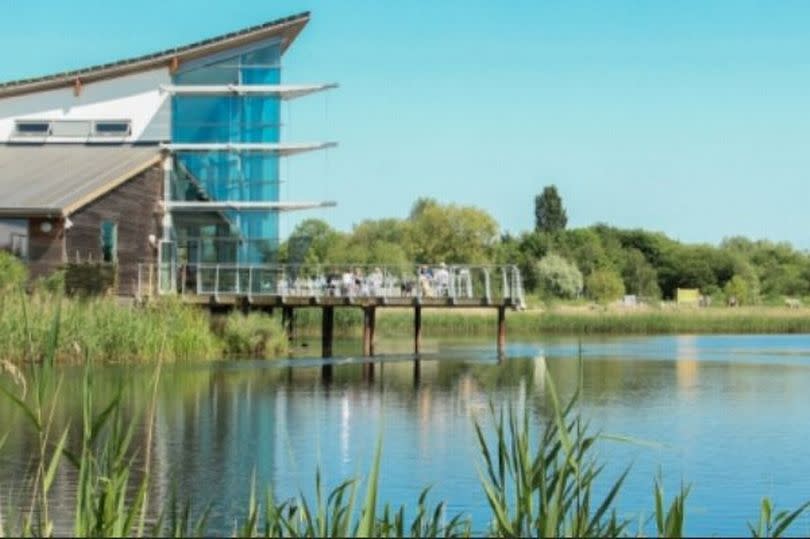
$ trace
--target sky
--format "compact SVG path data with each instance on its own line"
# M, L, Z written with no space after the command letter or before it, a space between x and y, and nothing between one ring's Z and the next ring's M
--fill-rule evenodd
M555 184L562 195L571 228L598 223L660 231L683 241L716 243L733 234L790 242L803 249L810 249L810 31L810 2L733 0L661 2L636 1L444 0L240 0L236 2L192 0L141 0L137 2L1 0L3 30L0 34L0 79L9 80L88 66L164 49L308 10L313 18L283 59L283 80L288 83L338 82L339 90L295 100L284 112L284 140L300 142L336 140L338 148L289 158L282 167L283 197L289 200L336 200L338 207L287 215L281 223L286 234L303 218L318 217L345 231L366 218L405 217L416 198L429 195L443 202L477 206L493 214L504 232L516 233L533 228L533 198L545 185Z

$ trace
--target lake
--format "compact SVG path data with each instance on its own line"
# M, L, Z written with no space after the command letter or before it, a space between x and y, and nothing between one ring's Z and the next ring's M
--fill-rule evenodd
M431 501L447 500L449 514L463 512L472 515L477 530L485 528L489 515L476 470L481 461L473 429L475 417L488 426L488 403L528 406L538 425L546 420L548 381L552 376L561 393L571 394L581 373L583 388L581 410L596 431L633 438L634 442L600 441L597 455L608 462L601 484L607 486L631 463L632 470L617 504L623 516L642 522L653 513L652 480L660 472L670 497L682 482L691 484L686 523L688 534L745 534L745 522L757 520L761 497L772 496L778 508L793 508L810 498L810 420L810 336L770 336L674 336L588 339L513 338L500 361L491 340L425 340L427 353L417 365L407 353L409 342L381 340L377 347L382 354L372 372L355 358L323 362L317 359L222 362L170 365L162 372L153 454L152 501L166 502L175 490L180 499L191 497L198 508L212 502L211 531L231 534L234 512L245 505L253 475L261 488L269 483L280 498L312 492L318 465L329 488L348 476L364 476L368 472L378 433L384 433L380 500L413 505L421 489L432 484ZM20 483L33 452L33 439L21 417L6 400L0 400L0 425L13 432L0 454L0 508L20 507ZM99 404L112 396L115 385L123 384L134 421L144 422L134 411L146 408L151 367L111 366L93 370ZM64 367L63 393L76 406L60 409L58 421L80 426L81 368ZM55 513L61 526L69 522L75 473L65 465L54 486ZM347 357L361 348L358 341L337 342L336 352ZM810 518L802 517L791 530L798 535L810 533ZM139 431L135 445L147 443Z

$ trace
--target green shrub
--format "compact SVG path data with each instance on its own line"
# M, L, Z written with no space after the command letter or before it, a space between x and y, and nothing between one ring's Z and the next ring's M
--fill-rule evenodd
M260 358L281 356L287 353L287 339L282 330L278 321L272 317L262 313L252 313L245 315L239 312L233 312L224 319L224 323L218 323L212 324L218 331L224 343L226 354L244 357Z
M621 298L625 291L624 284L619 274L613 270L607 269L596 269L586 278L586 289L589 296L596 301L602 303L606 303Z
M583 285L583 279L582 274L574 264L559 256L554 254L549 254L541 259L536 265L536 272L539 285L549 293L554 296L566 298L575 298L579 296L582 291Z
M0 291L23 287L27 283L28 274L27 269L22 261L13 255L4 251L0 251Z

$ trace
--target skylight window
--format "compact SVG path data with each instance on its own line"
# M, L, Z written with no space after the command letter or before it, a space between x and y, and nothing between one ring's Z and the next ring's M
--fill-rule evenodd
M18 135L29 136L46 136L50 134L50 121L16 121L16 132Z
M131 131L131 125L129 121L95 121L94 134L97 136L128 136Z

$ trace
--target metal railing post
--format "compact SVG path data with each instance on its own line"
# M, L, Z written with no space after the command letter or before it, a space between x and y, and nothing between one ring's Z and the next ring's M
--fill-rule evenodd
M490 276L488 268L483 268L485 281L485 299L487 304L491 303L491 293Z
M253 290L253 266L251 265L249 266L248 267L248 286L247 295L248 299L252 302L253 298L252 296Z
M219 264L216 264L215 269L214 296L217 301L219 300L219 292L220 272L220 268Z

